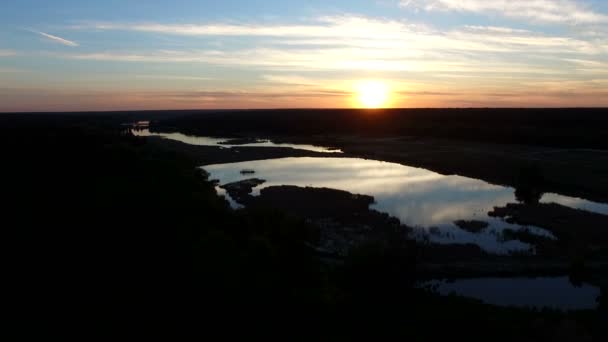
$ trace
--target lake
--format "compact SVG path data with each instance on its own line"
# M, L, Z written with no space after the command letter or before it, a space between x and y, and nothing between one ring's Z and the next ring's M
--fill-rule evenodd
M534 247L519 240L507 239L503 233L507 230L526 230L533 234L555 239L549 231L538 227L510 224L499 218L490 217L487 213L494 208L517 202L513 188L490 184L481 180L455 175L444 175L428 170L394 163L356 158L338 158L329 156L325 158L302 157L274 159L202 166L220 185L252 178L259 178L267 181L253 189L253 196L259 195L261 189L273 186L292 185L303 187L329 188L373 196L375 201L371 208L398 218L402 223L413 228L415 238L443 244L476 244L489 253L504 254L515 252L535 253ZM477 299L488 304L503 306L549 308L564 310L597 309L600 289L589 284L572 284L568 277L540 278L489 278L461 279L453 281L434 280L421 285L431 287L438 293L444 295L454 294ZM293 144L276 144L268 140L240 145L228 145L221 143L228 139L189 136L178 133L154 133L144 130L137 135L158 136L190 144L226 148L234 146L283 147L330 153L341 153L341 151L317 146ZM608 205L547 192L540 200L544 203L556 203L569 207L608 215ZM464 230L456 224L457 220L473 220L486 222L488 227L478 232ZM243 208L225 190L217 186L218 195L225 197L234 209ZM242 170L250 170L246 175Z
M486 251L498 254L506 254L512 252L533 252L533 246L517 240L505 240L502 233L507 229L517 230L526 229L533 234L554 238L550 232L537 227L510 224L501 219L491 217L486 214L495 207L515 202L514 189L490 184L480 180L455 175L447 176L424 169L411 167L393 163L355 158L305 158L286 158L225 164L209 165L202 167L210 174L210 178L218 180L221 185L255 177L267 180L264 184L254 188L253 195L258 195L261 188L282 185L292 185L304 187L324 187L373 196L376 201L372 208L398 218L403 224L413 227L417 238L440 243L472 243L478 245ZM543 197L542 202L553 202L576 208L608 214L608 205L555 194L548 194ZM473 233L459 228L454 222L458 220L476 220L488 222L487 228L478 233ZM240 173L245 169L255 170L255 174L244 175ZM222 192L224 196L229 197L226 193Z
M375 197L375 202L371 208L398 218L402 223L414 228L415 238L444 244L467 243L478 245L487 252L498 254L508 254L514 252L534 253L534 248L530 244L505 237L505 230L526 230L530 233L552 239L556 238L549 231L537 227L516 225L487 215L493 208L516 202L513 188L495 185L480 180L454 175L447 176L427 170L388 162L355 158L317 158L307 157L277 159L203 166L221 185L256 177L267 181L254 189L253 195L258 195L261 189L272 186L288 185L331 188ZM132 130L136 136L157 136L193 145L227 148L238 146L273 147L284 147L333 154L342 153L342 151L321 146L275 143L269 140L259 140L251 143L234 145L224 143L230 138L190 136L179 133L153 133L146 129ZM608 204L594 202L583 199L549 193L543 195L541 202L560 204L569 207L608 215ZM462 229L454 223L459 220L487 222L487 228L474 232ZM243 207L218 186L218 194L227 198L233 208L237 209ZM240 174L244 169L255 170L254 174Z

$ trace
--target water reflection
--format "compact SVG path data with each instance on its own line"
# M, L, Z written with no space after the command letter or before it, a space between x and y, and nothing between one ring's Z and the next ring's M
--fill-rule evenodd
M352 158L285 158L279 159L204 166L204 169L210 173L212 179L218 179L222 185L251 177L240 173L244 169L256 170L256 177L268 181L254 190L253 195L258 195L261 188L280 185L288 185L322 187L343 190L353 193L375 196L376 202L372 208L395 216L408 226L417 227L416 232L417 237L440 243L473 243L490 252L503 254L514 251L532 251L532 246L517 240L504 240L501 233L506 229L518 230L526 228L533 234L554 238L548 231L535 227L524 227L507 223L497 218L490 217L486 214L496 206L502 206L514 201L513 189L489 184L482 181L458 176L446 176L423 169L385 162ZM482 220L489 224L488 228L478 233L465 231L454 224L455 220Z
M149 136L156 136L168 139L182 142L187 144L201 146L216 146L224 148L229 148L237 146L252 147L279 147L296 149L324 153L342 153L342 150L305 144L275 143L269 140L261 140L256 142L236 145L232 144L219 144L222 142L226 142L230 138L217 138L185 135L181 133L151 133L148 128L142 130L134 130L132 131L135 136L140 136L144 137Z
M487 278L456 280L452 282L442 281L434 281L424 284L424 286L430 285L443 295L455 294L478 299L488 304L504 306L547 308L566 310L574 310L595 309L599 306L597 300L601 292L599 288L586 284L577 287L571 283L568 277L559 277L555 278Z
M596 213L604 214L608 215L608 204L594 202L579 198L570 197L552 193L547 193L541 198L541 203L554 203L566 206L573 208L580 209Z
M229 196L225 189L222 188L218 186L215 187L215 188L218 195L221 196L225 197L228 202L233 209L240 209L244 207L244 206L235 201L232 197Z

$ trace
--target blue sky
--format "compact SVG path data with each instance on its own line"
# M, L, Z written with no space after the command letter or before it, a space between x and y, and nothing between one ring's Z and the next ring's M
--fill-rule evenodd
M608 106L608 0L441 0L257 1L131 0L77 1L7 0L0 5L0 111L157 109L192 108L357 107L358 85L370 80L384 84L390 91L389 107Z

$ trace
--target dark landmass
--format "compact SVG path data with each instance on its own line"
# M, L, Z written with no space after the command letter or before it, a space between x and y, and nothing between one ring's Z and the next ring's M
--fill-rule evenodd
M548 277L570 275L573 270L573 263L566 260L553 260L545 258L513 257L504 257L490 256L484 259L459 260L451 261L444 259L435 262L426 259L418 265L419 276L424 278L433 279L445 278L452 279L464 279L486 277ZM596 282L593 276L585 278L586 281L596 283L602 281L604 285L597 285L605 288L607 284L606 269L608 266L608 261L595 261L585 263L584 267L585 271L598 276L598 282Z
M412 229L402 225L396 219L369 209L369 205L373 203L373 198L369 196L351 194L347 192L330 189L304 188L293 186L277 186L262 189L259 197L251 197L240 203L255 206L279 209L302 218L319 229L319 242L315 249L321 257L330 257L332 261L339 260L341 265L345 257L370 243L385 246L398 241L405 245L415 243L407 240L406 235ZM602 288L606 288L608 260L604 259L587 261L579 271L569 258L556 253L549 255L544 251L538 256L498 256L488 254L475 245L445 245L430 243L417 243L416 251L417 259L416 269L419 279L492 277L553 276L562 276L567 273L576 278L582 272L581 279L573 278L573 281L591 283ZM520 231L506 230L503 239L515 239L535 245L554 243L554 240L532 234L524 230ZM459 221L458 224L474 231L483 230L488 226L487 222L479 221ZM232 184L236 189L248 188L253 184L259 184L253 180L244 180L242 185ZM243 192L249 194L250 189Z
M219 142L219 144L224 145L242 145L256 143L262 142L265 140L261 140L256 138L247 137L249 138L238 138L230 139L225 141Z
M571 249L582 249L595 252L602 251L606 251L608 247L608 216L575 209L552 203L531 205L511 203L504 207L496 208L488 214L492 216L504 218L513 223L524 225L532 225L544 228L553 233L561 243L567 243Z
M254 178L249 179L227 184L221 185L221 188L225 189L228 194L238 203L243 205L247 205L251 203L254 198L251 194L253 189L254 188L266 182L265 180Z
M506 241L516 240L531 244L532 245L538 247L541 243L548 244L556 242L554 239L536 234L532 233L530 230L525 228L516 230L510 229L506 228L508 229L504 229L500 237L501 240Z
M304 188L293 186L275 186L262 189L259 196L255 198L249 205L273 208L304 218L311 224L318 227L320 235L319 244L316 249L325 255L342 257L346 257L355 249L371 244L386 246L401 244L406 245L415 243L407 240L409 228L400 224L399 220L384 213L369 209L370 204L374 202L373 197L362 195L354 195L344 191L321 188Z
M390 110L283 110L233 111L218 113L190 113L154 121L151 128L160 131L176 131L196 135L270 138L276 142L304 143L322 146L334 146L353 156L394 162L428 169L445 174L456 174L485 180L490 183L518 187L521 170L533 167L538 169L545 181L544 191L585 198L601 202L608 202L608 137L608 109L396 109Z
M291 157L345 157L348 155L340 154L332 154L281 147L255 147L241 146L229 148L224 148L213 146L197 146L158 137L144 137L149 141L159 149L168 153L174 153L186 155L200 165L207 165L225 163L233 163L247 161L273 159Z
M401 224L398 219L368 208L374 201L373 197L353 194L343 191L331 189L289 186L275 186L262 189L259 196L251 196L252 189L265 181L253 178L221 186L239 203L254 208L270 208L283 211L306 221L319 229L319 241L316 248L322 255L340 259L346 256L352 249L369 242L384 243L389 240L406 239L412 228ZM535 276L568 274L572 268L573 259L582 258L586 260L585 267L590 270L608 270L608 259L590 255L572 250L567 246L576 245L570 237L563 235L561 241L533 234L525 229L516 231L507 229L500 238L505 240L518 240L535 246L538 254L501 256L489 254L476 245L470 244L440 244L428 242L418 242L417 249L420 271L431 276L464 277L530 275ZM488 227L488 222L478 221L457 221L456 224L471 232L479 232Z
M300 136L323 135L353 135L365 137L379 137L406 136L494 143L519 144L571 148L597 148L608 149L608 143L605 138L608 133L608 109L586 109L582 108L562 109L488 109L394 109L372 110L343 109L329 110L263 110L186 113L155 123L153 127L206 136Z
M564 312L501 308L458 297L441 297L415 286L419 281L446 272L445 267L434 273L424 247L399 239L355 245L339 264L326 263L314 247L322 239L318 227L277 204L286 192L311 192L299 189L277 189L268 193L268 205L255 205L234 212L215 192L215 186L198 167L205 159L209 164L223 159L249 160L221 148L192 148L157 139L143 139L132 136L122 125L126 116L90 113L85 115L0 115L0 146L4 147L0 176L5 203L2 216L7 265L3 272L7 298L2 307L9 313L5 323L25 340L90 336L106 340L119 337L214 340L217 333L222 339L305 340L440 340L448 338L503 341L606 340L606 281L600 264L586 263L573 274L588 278L603 288L599 311ZM343 206L343 222L349 223L348 209L362 207L370 198L358 197ZM261 158L269 153L277 155L299 152L281 150L253 150L246 151L247 157ZM301 203L296 210L311 216L325 209ZM139 114L128 114L130 121L147 120ZM375 222L374 213L369 221L352 218L352 222ZM347 201L349 194L331 192ZM498 267L485 264L486 270Z
M306 221L316 227L319 232L319 239L315 249L323 256L341 260L354 248L369 243L385 244L388 240L401 241L407 240L412 228L401 224L398 219L369 208L374 201L373 196L359 195L335 189L289 186L274 186L262 189L259 196L251 196L252 189L265 182L263 180L254 178L227 184L221 186L237 203L253 208L263 208L283 211ZM457 261L463 262L484 260L488 262L485 269L470 269L462 274L473 274L484 275L489 267L490 259L492 263L504 265L506 258L488 254L477 245L469 244L437 244L428 242L419 243L417 250L423 261L432 263ZM437 271L435 276L443 273ZM566 266L561 270L569 270Z
M400 224L399 220L386 214L368 208L374 201L373 197L364 195L357 195L335 189L288 186L274 186L262 189L259 196L250 196L253 188L265 182L259 179L248 179L242 181L221 185L235 201L251 208L270 208L288 213L306 221L310 224L318 228L319 239L314 249L324 256L344 258L354 249L370 243L381 244L396 243L401 240L404 244L411 229Z
M204 147L188 147L167 141L160 142L161 147L172 150L183 150L202 164L210 164L295 156L335 157L348 156L388 161L432 170L444 174L455 174L483 180L495 184L517 187L522 169L537 168L545 181L544 191L584 198L600 202L608 202L608 139L608 109L405 109L383 110L338 110L168 111L115 112L95 114L95 125L102 126L141 121L151 121L151 130L198 135L247 139L270 138L276 142L303 143L341 148L346 154L326 154L297 150L265 148L261 150L251 147L239 147L239 151L230 155ZM0 123L10 128L12 116L21 115L22 122L44 120L60 114L3 114ZM92 113L61 114L63 122L77 122Z
M266 188L260 190L260 196L256 198L256 205L264 205L292 212L305 217L316 218L336 217L345 222L352 223L365 223L364 218L357 218L363 213L370 211L369 206L374 203L374 197L366 195L352 194L346 191L324 188L320 188L289 186L275 186ZM399 226L398 220L394 218L390 221Z
M475 142L401 137L378 139L356 138L343 138L338 145L345 153L365 158L393 162L415 167L425 168L443 174L450 175L454 174L483 180L489 183L517 188L520 184L522 170L533 168L543 177L542 191L589 199L599 202L608 202L608 153L603 151L583 151L575 149L558 149L536 146L479 143Z
M463 220L459 220L454 222L455 225L464 230L473 233L479 233L486 229L489 225L487 222L483 221L472 220L468 221Z

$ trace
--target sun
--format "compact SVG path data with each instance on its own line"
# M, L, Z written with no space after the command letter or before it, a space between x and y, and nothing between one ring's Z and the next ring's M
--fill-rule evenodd
M383 108L387 106L390 99L390 90L387 84L381 81L372 81L368 80L366 81L361 81L357 83L356 87L358 106L365 108Z

